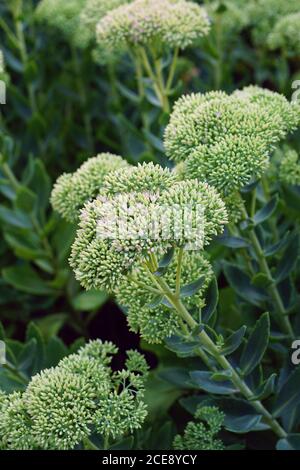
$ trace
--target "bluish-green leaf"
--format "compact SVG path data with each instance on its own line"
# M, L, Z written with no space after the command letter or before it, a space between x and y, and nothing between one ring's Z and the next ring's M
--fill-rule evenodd
M246 326L242 326L240 329L233 333L227 338L226 337L225 343L221 350L221 353L226 356L232 354L241 344L243 340L246 330Z
M250 374L261 361L268 345L270 333L270 322L269 315L266 311L256 323L254 328L250 336L242 354L240 362L240 368L244 376Z
M246 300L250 303L256 306L260 306L260 304L269 298L263 290L252 285L249 277L238 267L228 263L224 263L224 271L227 279L231 286L239 296Z
M230 395L236 393L237 391L233 384L229 381L217 381L212 378L213 373L205 371L191 371L190 375L193 382L197 387L209 393L225 395Z
M300 386L300 366L291 373L289 377L280 390L275 401L273 408L273 414L275 417L283 415L287 408L293 406L297 406L300 402L300 392L299 394Z
M275 196L261 209L257 212L256 213L252 219L255 225L258 225L264 222L270 218L275 211L277 207L278 203L278 196Z

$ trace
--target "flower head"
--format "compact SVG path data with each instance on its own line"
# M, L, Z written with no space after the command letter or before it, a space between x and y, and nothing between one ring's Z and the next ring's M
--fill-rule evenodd
M11 450L19 449L20 450L26 450L38 448L31 431L31 420L23 401L21 392L14 392L8 395L2 394L1 392L0 413L0 448Z
M300 160L299 155L294 149L288 148L284 150L283 156L280 163L279 172L279 179L283 182L290 185L300 185Z
M18 392L5 396L1 393L0 404L0 444L5 449L40 449L47 450L57 449L61 450L74 449L96 429L101 434L112 437L121 436L140 427L147 413L143 400L144 394L144 383L147 376L148 367L143 357L136 351L128 351L128 358L124 367L121 371L113 372L110 367L111 355L116 353L117 349L113 344L95 340L83 347L75 354L68 356L60 361L58 366L47 369L32 377L31 381L24 392ZM105 423L109 419L109 426L105 427L100 423ZM119 409L123 409L122 413L116 413ZM109 410L116 410L110 414ZM132 417L131 423L128 416Z
M129 166L127 162L119 156L108 153L103 153L87 160L74 174L64 174L60 176L54 186L51 196L51 202L54 209L61 214L62 217L71 222L76 221L79 215L79 211L88 200L96 197L99 193L106 175L120 168L126 168Z
M61 31L68 39L75 40L79 24L79 15L87 0L42 0L39 4L36 10L36 18L40 21L48 23L52 27L54 27Z
M269 155L275 144L289 132L295 129L299 122L299 107L289 103L283 96L255 87L248 87L229 96L222 92L212 92L204 94L195 94L179 99L175 105L165 132L165 147L168 156L177 162L185 161L184 171L186 178L198 178L211 184L221 191L226 194L240 188L249 182L252 177L259 178L267 168Z
M205 10L195 3L183 0L134 0L134 1L113 10L106 15L97 25L97 37L98 47L102 50L111 52L112 54L121 52L131 47L152 45L160 50L177 48L184 49L193 44L200 38L208 33L209 29L209 21Z
M216 406L205 406L203 407L198 407L195 414L195 420L188 423L184 431L183 435L179 435L175 436L173 445L175 449L180 450L224 450L224 444L217 436L221 430L224 423L225 415Z
M80 13L79 20L79 28L77 36L77 41L79 46L84 46L90 43L95 41L96 37L96 25L109 11L114 9L122 5L130 2L132 0L86 0L85 4Z
M298 56L300 52L300 12L298 12L287 15L279 19L270 33L267 40L268 47L272 50L278 49L282 49L294 55Z
M81 213L79 228L72 250L70 261L76 277L85 288L95 288L113 290L117 287L120 280L148 257L151 252L164 252L172 246L181 246L191 243L199 250L210 241L213 236L223 231L223 225L228 221L225 206L216 191L205 183L200 183L196 180L181 182L176 182L176 175L172 172L150 164L137 167L133 170L124 171L124 176L119 172L111 175L106 181L100 196L85 206ZM132 187L138 191L131 192Z
M246 8L252 32L252 36L255 43L257 45L265 44L269 35L277 21L278 21L285 16L292 13L297 13L299 10L299 0L257 0L254 2L248 2Z

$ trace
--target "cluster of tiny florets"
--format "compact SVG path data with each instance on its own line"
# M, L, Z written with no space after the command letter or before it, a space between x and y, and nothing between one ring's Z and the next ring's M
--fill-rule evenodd
M24 393L18 392L8 395L1 395L0 406L1 411L0 422L0 438L1 446L5 449L44 449L58 449L62 450L73 449L89 436L94 428L103 435L113 438L119 437L140 427L146 416L147 412L143 401L144 389L144 384L148 368L144 359L137 351L129 351L125 369L113 373L110 367L111 355L116 353L117 349L113 344L96 340L89 343L75 354L67 357L60 361L57 367L46 369L32 378ZM123 409L122 413L113 412L110 414L109 410L119 410ZM105 428L104 422L108 423Z
M115 293L117 302L122 306L126 308L128 325L133 332L140 332L141 336L149 343L160 343L167 338L180 331L180 325L178 315L171 309L161 303L156 304L155 299L155 295L147 290L147 286L152 284L149 274L145 268L141 267L134 270L130 278L124 277ZM188 285L203 276L204 281L202 286L193 296L185 298L185 304L192 314L198 315L199 309L204 308L205 302L204 298L206 290L213 277L213 271L211 265L206 257L203 253L194 251L186 251L183 257L181 267L181 285ZM175 289L176 281L176 266L177 260L175 255L163 276L171 289Z
M300 51L300 12L298 11L297 13L293 13L285 16L278 21L275 25L271 33L269 34L267 42L268 45L271 50L280 49L284 50L293 55L299 55Z
M135 0L127 5L123 5L109 12L97 25L97 42L100 50L109 51L113 54L122 52L128 48L133 48L137 46L152 46L160 50L177 48L184 49L193 44L200 38L209 33L209 20L206 11L195 3L183 0Z
M96 26L99 21L110 11L122 5L130 2L132 0L86 0L83 8L81 11L79 18L79 28L77 38L78 45L82 47L96 40Z
M287 184L292 185L300 185L300 161L299 154L293 149L285 149L283 156L280 163L279 172L279 177L281 181Z
M87 0L42 0L38 5L35 14L38 21L44 22L57 29L71 41L76 41L76 36L78 31L80 14Z
M168 157L178 162L185 162L184 173L186 178L198 178L209 183L218 189L224 194L228 194L247 184L251 179L260 177L267 168L269 161L269 155L275 144L285 137L287 133L295 129L299 123L299 107L289 103L282 95L255 87L249 87L227 96L224 92L211 92L204 94L194 94L180 98L175 105L165 132L164 144Z
M217 436L221 430L224 422L225 415L216 406L205 406L198 408L195 414L195 420L188 423L184 431L183 435L179 435L175 436L173 444L174 449L179 450L224 450L225 448L224 444Z
M76 277L85 288L107 289L113 291L117 286L120 279L148 257L150 252L158 251L162 252L173 246L183 246L191 242L197 243L198 249L209 243L212 237L221 233L227 221L227 215L225 205L215 189L195 179L190 181L178 182L173 171L162 169L159 165L143 164L134 169L129 168L108 176L99 197L85 205L81 213L78 232L72 250L70 261ZM193 216L189 230L178 229L178 216L181 221L180 227L184 227L184 219L186 206ZM203 217L196 217L201 206Z
M120 168L125 168L129 166L127 162L119 156L108 153L102 153L95 157L89 159L74 173L65 173L60 176L54 186L51 196L51 202L54 209L64 218L70 222L74 222L78 219L79 211L87 201L96 197L99 193L102 187L103 181L106 175Z
M248 23L251 29L253 39L256 45L261 46L262 44L266 44L268 37L276 23L288 14L299 12L299 0L254 0L248 2L245 8L248 15Z

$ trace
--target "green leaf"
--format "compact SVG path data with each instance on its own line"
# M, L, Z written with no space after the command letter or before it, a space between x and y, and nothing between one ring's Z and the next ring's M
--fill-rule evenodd
M230 381L217 381L212 378L213 374L207 371L191 371L190 375L193 382L199 388L209 393L225 395L230 395L237 392L237 390L234 386Z
M108 299L108 294L105 292L94 290L90 290L85 292L81 292L75 296L72 300L72 304L75 310L80 311L87 311L96 310L100 308Z
M144 129L143 132L147 140L155 150L157 150L162 153L164 153L164 147L162 139L161 139L154 135L150 132L148 130Z
M280 390L278 394L275 402L273 408L273 414L275 417L283 415L288 407L294 406L294 407L298 405L300 401L300 392L299 394L300 386L300 368L296 368L290 375L288 379L284 384Z
M255 395L250 399L250 401L263 400L267 398L272 394L274 393L276 381L276 374L274 373L255 391Z
M219 293L217 281L215 276L209 286L206 297L206 304L204 308L202 309L201 314L203 323L207 323L210 319L214 313L217 307L219 299Z
M241 357L240 364L240 368L243 375L249 375L261 361L264 354L268 345L270 333L270 322L269 315L266 311L256 323L254 328L249 338Z
M134 441L134 437L132 436L128 436L117 442L108 448L111 450L117 451L118 450L129 450L133 448Z
M276 445L276 450L300 450L300 434L289 434L287 437L279 440Z
M258 225L270 218L275 211L277 207L278 203L278 197L277 195L271 199L267 204L254 215L253 219L254 225Z
M297 233L294 237L285 251L282 256L282 258L278 266L274 275L274 280L275 278L276 283L279 283L288 277L291 272L295 267L298 260L299 248L299 236Z
M174 385L179 388L184 389L193 389L195 388L191 383L189 371L185 369L187 368L174 367L170 367L164 369L158 373L158 377Z
M51 186L52 186L50 178L47 173L43 162L39 159L35 159L33 167L33 173L31 178L29 182L30 189L32 189L36 195L37 199L38 207L39 209L44 210L48 207L49 203L49 199L51 191Z
M243 238L240 237L228 236L223 235L225 236L220 236L217 238L217 242L224 246L234 249L243 248L249 247L249 242Z
M24 186L20 186L17 191L16 196L15 202L14 203L15 207L27 213L32 213L34 210L36 202L37 199L35 194L29 189Z
M198 350L199 348L199 342L195 341L184 341L178 336L172 336L168 338L167 338L165 342L167 348L172 351L176 353L178 357L186 358L187 357L192 357L196 355L197 348Z
M270 286L272 284L273 280L274 279L270 279L269 276L264 273L260 272L259 272L252 277L251 281L254 286L261 288L266 288Z
M4 206L0 206L0 221L13 227L29 229L33 228L32 227L32 223L27 214L25 214L22 212L18 210L13 210L9 209Z
M46 282L42 280L34 270L27 263L22 265L17 265L3 269L2 271L2 275L5 281L17 289L31 294L38 295L53 295L57 294L57 291L48 286Z
M188 284L184 286L180 289L180 297L189 297L195 295L203 286L206 280L204 276L202 276L196 281L192 283Z
M64 344L61 339L54 336L54 337L51 338L46 346L45 363L45 368L49 368L57 365L60 360L68 354L68 350L66 346Z
M240 329L230 335L225 341L225 343L220 352L221 352L224 356L232 354L241 344L243 340L246 330L246 326L242 326Z
M253 305L258 306L264 301L268 300L268 296L266 294L263 290L252 285L249 277L238 267L233 265L226 262L224 265L224 271L227 279L232 288L234 289L237 295L243 298Z
M40 319L36 320L36 324L37 324L42 334L44 339L48 341L49 339L58 334L58 333L68 318L68 314L62 313L56 313L58 314L54 314L48 315Z
M264 248L264 253L266 257L271 257L273 256L283 249L290 240L290 234L288 233L286 233L281 239L280 241L274 244L268 246Z
M174 254L174 248L172 248L167 251L167 252L160 260L158 264L158 268L156 272L154 274L157 276L162 276L166 271L168 267L172 261Z
M18 364L17 369L20 371L27 373L28 373L29 378L31 375L31 371L33 367L33 365L37 356L37 342L35 338L31 338L23 347L22 351L18 358Z
M36 324L32 322L30 322L27 328L26 333L26 341L30 341L31 339L35 339L36 343L36 355L30 370L30 375L33 375L37 373L42 369L45 355L45 345L43 337L40 330Z

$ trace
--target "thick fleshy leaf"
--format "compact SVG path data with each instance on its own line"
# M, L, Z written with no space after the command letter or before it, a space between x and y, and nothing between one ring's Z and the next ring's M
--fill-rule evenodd
M269 315L266 311L256 323L254 328L249 338L241 357L240 364L240 368L243 375L249 375L261 361L264 354L268 345L270 333L270 322Z

